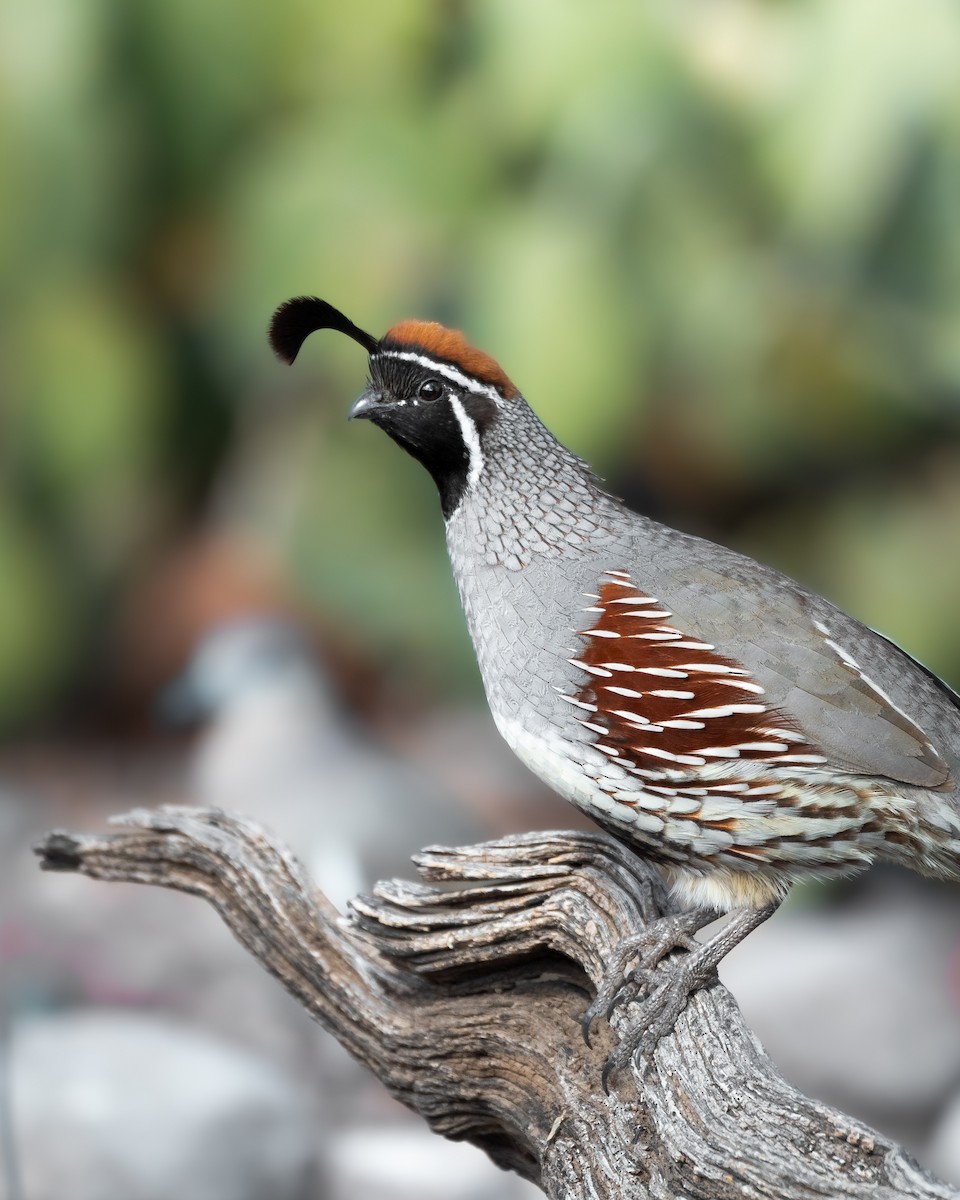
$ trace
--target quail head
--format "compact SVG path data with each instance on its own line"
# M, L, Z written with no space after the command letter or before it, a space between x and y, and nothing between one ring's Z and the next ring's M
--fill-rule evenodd
M288 301L275 313L269 337L278 356L291 363L310 332L328 327L349 335L369 353L370 382L349 415L375 422L429 471L439 491L450 558L494 721L511 748L538 776L612 834L658 864L686 911L668 941L630 946L649 967L720 911L738 911L727 929L689 955L688 986L703 982L725 952L770 913L796 879L847 875L884 859L935 877L960 879L960 697L898 647L793 580L741 554L672 529L631 511L601 488L588 466L554 439L495 360L469 344L461 333L430 322L404 320L378 339L362 331L325 301L304 297Z

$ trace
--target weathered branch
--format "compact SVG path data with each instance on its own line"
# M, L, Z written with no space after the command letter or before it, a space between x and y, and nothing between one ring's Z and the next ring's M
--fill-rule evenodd
M482 1146L498 1164L521 1173L556 1198L827 1198L960 1197L960 1192L929 1177L897 1146L837 1111L803 1096L781 1078L719 982L698 992L650 1060L618 1073L610 1096L601 1087L601 1071L628 1014L619 1011L585 1046L578 1021L620 937L669 908L658 875L615 841L600 834L558 833L519 836L465 849L427 849L416 860L423 883L383 882L343 917L315 888L298 863L253 824L217 811L168 808L118 817L116 831L102 837L53 832L38 849L44 869L75 871L97 878L147 883L198 894L210 901L245 947L402 1102L422 1114L437 1132Z

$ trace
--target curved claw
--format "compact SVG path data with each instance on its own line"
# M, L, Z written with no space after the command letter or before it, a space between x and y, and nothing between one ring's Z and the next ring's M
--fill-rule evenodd
M601 1074L601 1084L605 1094L610 1095L610 1084L612 1077L626 1066L631 1060L635 1060L638 1055L650 1053L649 1049L645 1047L642 1041L637 1045L626 1042L620 1044L610 1055L603 1066Z
M611 971L603 981L590 1005L586 1008L580 1022L582 1035L587 1046L591 1045L590 1035L593 1024L601 1017L608 1022L617 1007L628 1000L641 972L639 967L625 975L621 975L619 971Z
M614 1070L618 1070L621 1064L615 1060L616 1056L612 1053L604 1065L601 1075L601 1084L605 1095L610 1096L610 1078L611 1074Z

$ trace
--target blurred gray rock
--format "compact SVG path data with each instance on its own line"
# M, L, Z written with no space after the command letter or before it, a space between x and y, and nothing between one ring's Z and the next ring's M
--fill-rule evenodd
M204 638L184 674L164 696L165 708L174 716L206 716L207 724L196 751L189 782L194 801L242 812L278 834L301 858L329 898L338 906L380 878L410 873L409 856L426 843L474 841L483 834L462 804L440 790L434 782L374 744L343 712L297 629L276 619L251 619L223 625Z
M924 1160L932 1171L946 1181L960 1187L960 1095L959 1093L945 1111L936 1129Z
M10 1086L15 1146L25 1200L264 1200L314 1200L318 1194L318 1134L297 1087L262 1059L173 1022L119 1011L102 1011L20 1019L12 1030Z
M426 1124L373 1124L353 1129L338 1139L332 1149L334 1184L330 1200L442 1200L533 1200L544 1195L539 1188L512 1173L501 1171L480 1149L461 1143L455 1143L433 1134Z
M856 885L855 897L846 903L805 909L792 904L755 932L723 962L720 974L740 1005L746 1019L787 1078L806 1093L832 1103L916 1147L955 1088L960 1072L960 990L956 967L960 938L960 905L956 889L913 878L891 870L874 872Z
M22 838L28 826L25 810L26 802L22 796L17 793L4 781L0 781L0 845L11 845Z

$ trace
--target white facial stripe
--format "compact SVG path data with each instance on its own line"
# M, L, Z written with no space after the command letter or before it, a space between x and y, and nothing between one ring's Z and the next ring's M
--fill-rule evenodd
M480 476L483 466L483 458L478 431L475 424L467 414L461 402L457 397L451 396L449 402L460 426L461 431L468 454L469 464L467 480L467 490L472 489L476 484Z
M465 390L482 395L492 400L498 407L502 407L503 400L494 387L482 384L469 376L464 375L449 364L437 361L429 356L410 351L390 350L379 350L378 356L394 358L403 361L412 362L440 375Z

